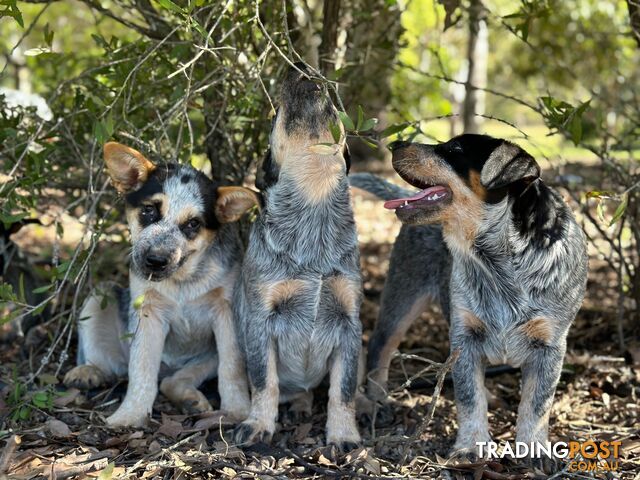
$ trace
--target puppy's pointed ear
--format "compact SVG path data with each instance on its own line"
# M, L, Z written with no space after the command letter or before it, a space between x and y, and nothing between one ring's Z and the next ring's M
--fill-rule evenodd
M268 149L262 161L261 165L258 166L255 183L256 188L262 192L274 185L278 181L279 171L279 167L274 161L271 153L271 149Z
M221 223L229 223L239 220L245 212L255 205L256 206L260 205L258 194L247 188L230 186L228 187L219 187L217 190L218 196L216 201L215 212L216 216Z
M136 150L116 142L109 142L104 145L103 152L104 158L108 174L115 188L121 193L126 193L136 189L147 180L150 173L156 168L154 164Z
M480 180L483 186L489 190L492 190L508 186L520 181L523 181L528 183L540 177L540 167L532 156L516 145L508 142L502 142L491 154L482 168Z
M345 161L346 167L346 173L348 176L351 166L351 156L350 151L348 145L345 140L345 142L343 152L343 156Z

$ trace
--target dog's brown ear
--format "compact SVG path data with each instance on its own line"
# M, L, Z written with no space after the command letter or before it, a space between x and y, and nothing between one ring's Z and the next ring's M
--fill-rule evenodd
M540 168L534 158L524 150L516 145L508 142L502 142L491 154L485 163L482 169L480 179L483 186L489 190L492 190L505 187L520 181L530 182L540 177Z
M134 190L147 180L150 173L155 169L155 165L150 161L146 157L136 150L116 142L109 142L104 145L103 152L104 158L108 174L115 188L121 193L125 193Z
M216 216L221 223L229 223L239 220L245 212L254 206L259 206L260 204L258 195L253 191L247 188L241 187L230 186L226 187L220 187L216 190L218 194L216 202L215 211Z

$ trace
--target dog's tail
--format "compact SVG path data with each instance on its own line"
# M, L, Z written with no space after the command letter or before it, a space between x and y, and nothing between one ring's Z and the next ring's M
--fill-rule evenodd
M359 188L372 194L383 200L393 200L398 198L409 197L415 194L417 192L403 188L374 175L370 173L355 173L348 176L351 187Z

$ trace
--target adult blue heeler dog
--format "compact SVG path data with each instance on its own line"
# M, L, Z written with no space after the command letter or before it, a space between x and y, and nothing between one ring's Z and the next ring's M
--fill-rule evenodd
M340 125L336 111L325 88L311 78L309 68L298 63L288 73L282 87L280 104L273 122L270 140L270 152L262 167L263 208L252 228L238 286L235 290L234 306L241 347L245 356L252 393L252 403L250 417L235 429L235 440L241 444L269 440L274 433L279 402L293 401L292 408L310 413L313 389L328 375L330 381L326 441L347 450L360 440L355 420L354 404L362 330L359 318L362 290L357 239L347 178L348 162L343 147L335 144L329 125Z
M384 207L395 210L403 225L394 245L388 277L383 292L379 319L369 345L368 362L369 394L377 399L385 398L389 365L392 355L408 329L430 302L439 301L450 324L451 351L459 351L453 374L459 428L454 452L474 452L477 448L476 442L490 441L484 380L485 365L509 363L522 369L522 398L518 412L516 441L547 442L549 415L565 352L567 333L584 297L587 274L586 238L563 199L540 179L540 167L533 157L513 143L488 136L466 134L439 145L398 142L391 145L394 168L404 180L421 191L411 192L367 174L351 176L351 183L387 200Z

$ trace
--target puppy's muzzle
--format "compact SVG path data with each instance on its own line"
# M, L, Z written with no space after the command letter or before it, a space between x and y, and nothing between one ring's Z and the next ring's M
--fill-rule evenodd
M157 273L165 272L170 262L170 258L166 255L154 253L149 253L145 258L145 268L150 272Z

